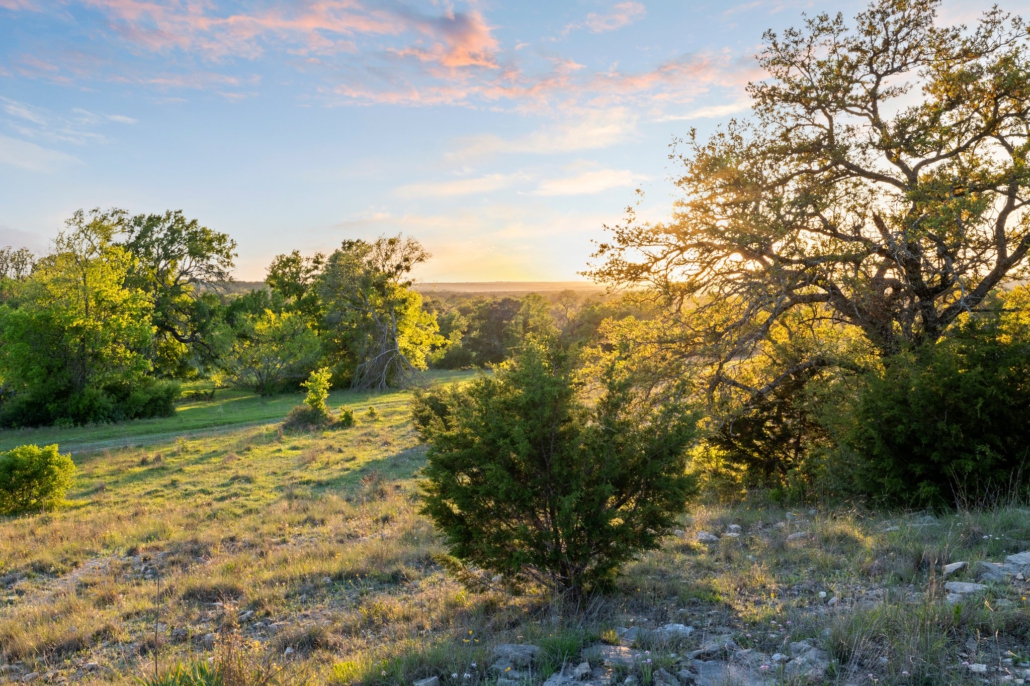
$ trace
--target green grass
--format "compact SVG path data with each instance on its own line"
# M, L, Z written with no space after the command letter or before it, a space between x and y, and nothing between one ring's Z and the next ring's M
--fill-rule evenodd
M992 583L986 593L952 608L944 601L939 567L948 561L969 560L956 579L974 581L976 563L1030 548L1030 511L1016 507L928 518L850 510L787 510L758 498L732 504L697 503L679 525L684 532L627 566L612 593L583 601L511 594L503 588L464 588L433 559L443 549L438 536L419 510L415 481L424 459L408 414L408 393L396 392L368 398L336 396L357 411L354 427L294 434L277 426L228 427L225 432L74 455L79 476L65 507L55 512L0 520L0 666L17 678L32 671L74 684L127 684L154 673L156 635L158 672L210 662L229 676L225 684L358 684L394 686L437 675L443 686L490 686L491 648L498 643L534 643L544 654L527 683L538 683L563 664L577 664L582 646L613 640L613 628L640 626L639 648L651 650L654 666L676 673L683 655L712 634L732 633L738 644L769 657L806 638L837 659L828 684L979 684L961 662L976 662L1009 671L1030 667L1030 587ZM649 630L670 622L690 624L698 630L688 639L669 642ZM730 523L743 526L743 535L706 546L695 542L697 531L723 532ZM377 419L368 417L367 405L376 405Z
M185 399L177 406L175 414L170 417L68 428L51 427L0 431L0 451L26 444L46 445L56 443L64 450L78 451L150 444L172 436L200 432L221 431L242 425L279 422L294 407L302 403L304 396L302 392L263 397L246 390L218 390L214 401ZM358 411L366 409L369 404L386 406L406 402L406 393L395 391L380 393L343 390L331 392L328 403L334 410L343 407ZM473 376L474 372L431 371L425 375L431 384L466 380Z

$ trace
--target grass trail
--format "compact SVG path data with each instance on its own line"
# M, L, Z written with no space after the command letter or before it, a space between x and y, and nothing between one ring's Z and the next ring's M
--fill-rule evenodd
M7 450L20 445L30 444L45 445L57 443L62 451L85 452L122 447L151 445L183 436L218 435L228 431L280 422L291 409L302 402L304 393L291 393L265 397L243 390L220 390L214 400L186 400L180 403L171 417L78 427L49 427L0 431L0 450ZM408 394L402 391L364 392L341 390L330 394L328 404L335 409L343 407L358 411L370 404L383 405L406 402ZM432 371L426 374L428 383L442 383L466 380L473 377L473 372Z

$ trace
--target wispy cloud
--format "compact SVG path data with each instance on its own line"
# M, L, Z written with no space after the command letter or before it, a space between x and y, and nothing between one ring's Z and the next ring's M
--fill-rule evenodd
M203 89L232 98L248 97L261 84L260 76L241 74L244 64L273 56L277 64L317 75L315 90L326 105L381 104L423 106L511 107L523 111L562 111L572 107L653 106L663 103L686 103L713 87L735 87L755 70L729 53L684 55L647 69L628 71L614 66L599 72L565 55L533 55L519 49L525 43L503 46L496 29L475 3L458 10L450 3L432 3L436 10L416 10L402 2L374 3L369 0L308 0L246 8L213 0L32 0L32 7L63 11L67 4L84 6L92 39L74 46L42 46L10 57L11 66L21 75L76 86L95 78L162 89ZM608 10L591 13L573 26L597 33L617 30L647 15L642 2L615 2ZM17 11L29 7L27 0L0 0Z
M594 194L615 188L632 187L646 178L626 170L600 169L585 172L569 177L546 180L540 183L532 194L542 196L561 196Z
M53 172L80 162L78 158L61 152L42 147L33 143L13 138L0 134L0 164L6 165L34 172Z
M498 154L552 154L604 148L632 140L636 130L637 116L624 107L611 109L588 111L522 136L506 138L491 134L471 137L458 141L458 149L446 157L451 160L480 157Z
M575 30L585 28L594 33L602 33L617 30L633 23L646 15L646 8L642 3L629 1L616 4L608 11L603 13L589 13L582 22L570 24L564 28L562 33L566 35Z
M490 193L507 188L526 177L520 174L491 174L479 177L420 183L403 186L397 189L397 194L403 197L414 198L451 197Z
M134 124L136 120L123 115L103 115L79 108L74 108L67 114L56 114L46 109L6 98L0 96L0 110L6 117L5 123L13 130L24 137L56 143L69 143L75 145L106 142L108 137L96 130L107 123Z
M709 106L696 109L687 112L683 114L668 114L657 118L654 120L660 122L673 121L688 121L707 118L723 117L749 110L752 104L751 101L742 99L728 104Z

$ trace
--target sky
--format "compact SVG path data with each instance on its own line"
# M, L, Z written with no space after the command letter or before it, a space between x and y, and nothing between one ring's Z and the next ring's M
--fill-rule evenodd
M747 83L764 77L754 56L761 50L763 32L802 24L802 13L839 12L851 18L865 3L806 0L603 1L295 0L284 2L217 0L0 0L0 243L43 251L75 209L120 207L137 214L177 209L238 241L237 279L261 280L273 255L291 251L330 251L343 240L401 233L418 238L434 256L416 275L423 281L578 281L594 246L644 190L639 211L644 218L662 219L677 198L668 146L694 128L705 137L730 118L748 116ZM945 2L942 20L970 21L991 3ZM1026 0L1001 7L1025 15Z

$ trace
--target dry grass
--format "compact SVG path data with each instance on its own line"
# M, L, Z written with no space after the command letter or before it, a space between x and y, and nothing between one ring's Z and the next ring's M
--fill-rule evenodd
M837 660L832 680L841 683L969 683L962 662L980 661L1003 670L1030 656L1030 616L1023 587L992 587L985 597L952 608L941 600L940 566L950 560L993 560L1030 547L1030 511L1015 508L926 519L919 515L886 518L855 511L787 511L765 502L696 506L681 526L685 532L628 567L615 593L573 605L539 596L513 597L500 588L475 593L452 580L432 559L441 549L430 525L418 512L413 478L422 459L403 406L378 403L375 421L363 417L349 429L308 434L251 429L215 438L179 441L150 448L115 450L80 461L80 480L67 508L52 514L0 521L0 665L82 684L126 683L159 670L213 658L236 683L403 683L438 674L446 686L470 686L489 681L489 649L498 642L532 642L547 654L533 680L544 678L590 643L615 640L613 628L683 622L700 630L685 644L649 643L658 666L710 634L731 630L740 644L771 654L804 637L825 646ZM722 534L731 523L741 525L743 534L706 547L694 541L697 530Z

